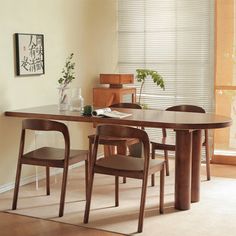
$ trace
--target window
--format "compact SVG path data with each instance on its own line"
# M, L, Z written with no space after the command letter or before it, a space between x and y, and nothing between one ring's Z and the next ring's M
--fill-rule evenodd
M151 79L145 82L142 98L142 103L147 104L149 108L165 109L170 106L181 104L190 104L202 106L206 111L210 112L214 110L214 9L214 0L118 0L118 21L119 51L119 69L120 73L134 73L137 68L155 69L164 77L166 89L163 91L155 86ZM157 129L153 132L150 128L149 133L152 137L156 135ZM134 82L139 94L140 83Z
M216 66L215 87L216 109L216 113L231 117L234 121L236 117L236 4L235 0L229 0L227 1L216 1L216 22L215 26L216 44ZM236 125L234 122L232 126L224 129L215 131L214 142L215 146L213 162L217 163L232 164L236 164Z

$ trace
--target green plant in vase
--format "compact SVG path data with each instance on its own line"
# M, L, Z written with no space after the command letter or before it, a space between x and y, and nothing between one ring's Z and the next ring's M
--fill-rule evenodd
M72 52L69 57L66 60L64 68L62 70L62 76L58 81L59 85L58 90L59 88L59 110L67 110L68 108L68 93L67 95L68 86L75 78L75 73L74 71L75 67L75 63L73 62L72 61L74 55Z
M142 95L143 87L147 78L150 77L153 81L156 86L162 88L164 91L165 89L165 84L163 78L157 71L148 69L136 69L136 78L138 82L141 82L141 85L139 94L139 98L138 102L143 108L147 108L147 105L145 104L141 104L141 99Z

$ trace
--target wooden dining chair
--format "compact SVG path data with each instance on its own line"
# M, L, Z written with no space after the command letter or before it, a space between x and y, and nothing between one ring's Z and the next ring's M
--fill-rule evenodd
M105 145L106 145L106 149L105 149L108 153L108 155L111 155L114 151L114 147L117 147L117 153L125 155L127 154L127 147L133 155L138 156L136 157L141 156L141 150L140 145L139 145L137 140L135 139L127 138L129 139L121 138L116 138L110 137L108 138L101 138L100 140L100 144ZM109 107L114 108L121 108L138 109L142 109L142 108L139 104L135 103L116 103L118 104L113 104ZM94 143L95 137L94 133L93 135L88 135L89 141L89 154L90 158L92 154L92 148ZM126 178L123 178L123 183L126 183ZM115 180L118 181L118 179Z
M163 128L162 131L162 139L160 140L151 141L151 145L152 159L156 158L155 157L155 151L158 150L162 150L164 151L164 155L166 166L166 174L168 177L169 173L169 168L168 151L175 151L175 139L171 137L167 137L167 133L165 128ZM205 110L201 107L193 105L176 105L178 106L173 106L166 109L166 111L191 112L194 113L205 113ZM210 180L210 164L209 147L208 134L208 130L204 130L204 134L205 138L203 143L201 144L206 147L205 148L206 158L206 166L207 180ZM156 185L155 184L155 178L153 174L152 176L152 186Z
M84 218L84 223L88 223L94 177L94 173L106 174L104 175L120 176L138 179L142 180L142 186L140 208L139 215L138 228L138 232L142 232L143 226L144 211L145 205L147 186L148 175L155 173L160 171L160 198L159 209L160 213L163 213L164 195L164 161L150 159L150 144L149 139L147 133L143 130L137 128L124 126L112 125L101 125L97 127L93 152L91 163L91 169L89 181L88 194L85 211ZM97 153L98 147L100 143L100 139L102 139L105 137L111 137L122 138L126 139L133 138L138 140L142 143L144 150L144 158L138 158L130 156L117 154L112 155L108 158L103 158L97 159ZM116 182L115 191L115 198L119 198L119 187Z
M68 166L85 160L85 172L86 198L87 196L88 174L89 170L88 157L88 150L70 150L70 140L68 128L65 124L58 122L49 120L33 119L28 119L24 120L23 119L18 160L16 175L14 194L12 208L14 211L17 207L18 194L19 190L21 171L23 164L29 165L46 166L46 194L50 196L50 167L63 168L63 172L61 192L60 200L59 217L63 216L66 191L67 178L68 174ZM62 133L64 138L65 146L63 149L50 147L42 147L26 153L24 153L24 148L26 132L27 130L40 131L56 131Z

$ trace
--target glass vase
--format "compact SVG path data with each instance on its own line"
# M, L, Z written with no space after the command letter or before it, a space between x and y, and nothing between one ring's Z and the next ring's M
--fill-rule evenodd
M59 111L65 111L69 109L69 89L68 87L64 87L62 86L58 88L58 107Z

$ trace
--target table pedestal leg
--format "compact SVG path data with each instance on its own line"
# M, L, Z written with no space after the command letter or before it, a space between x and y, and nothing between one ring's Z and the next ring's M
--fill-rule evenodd
M175 166L175 208L179 210L186 210L190 209L191 195L191 169L192 143L192 135L191 131L187 130L176 130L176 149L175 153L176 157Z
M192 149L192 170L191 189L191 202L198 202L200 199L200 176L201 158L201 149L202 145L201 138L201 130L194 130L192 136L193 134Z

